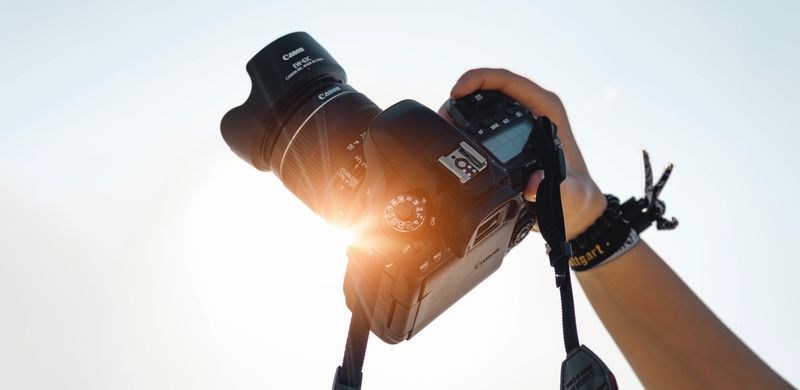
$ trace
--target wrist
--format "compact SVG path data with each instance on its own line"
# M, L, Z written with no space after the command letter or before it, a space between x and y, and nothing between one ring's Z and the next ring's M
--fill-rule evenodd
M659 230L670 230L677 226L677 222L674 218L670 221L664 219L662 215L665 209L663 202L654 197L649 202L647 198L637 199L632 197L622 204L616 196L606 195L607 207L600 217L582 233L575 238L569 241L573 253L568 262L573 271L585 271L600 265L605 264L620 257L638 245L641 240L639 234L656 221Z
M575 271L585 271L621 257L639 244L641 240L639 234L655 222L658 230L672 230L679 224L675 218L667 219L662 217L667 207L658 197L671 173L672 165L670 164L654 186L648 154L643 152L645 168L645 196L641 198L632 197L623 203L613 195L604 195L606 206L595 221L586 228L585 217L580 219L581 223L567 235L571 252L571 256L568 261L571 269ZM598 211L593 208L586 214L593 215Z
M569 242L572 249L572 256L569 260L570 267L575 271L584 271L614 259L625 253L638 243L640 239L637 231L624 216L623 207L627 206L628 212L637 206L636 202L633 198L623 206L614 195L605 195L607 202L607 207L598 219L582 233Z
M565 225L566 237L568 241L573 239L588 229L603 213L607 207L607 200L605 196L594 183L591 183L591 187L586 193L586 200L583 204L583 207L574 214L574 217L568 219L568 221Z

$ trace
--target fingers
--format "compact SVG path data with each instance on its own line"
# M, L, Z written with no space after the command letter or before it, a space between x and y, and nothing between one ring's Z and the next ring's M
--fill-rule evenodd
M438 111L438 114L449 123L454 126L455 126L453 119L452 119L447 111L447 102L444 102Z
M531 80L504 69L479 68L468 71L461 76L451 91L451 96L455 99L462 97L478 89L493 90L499 90L527 107L536 115L546 115L559 124L566 121L566 114L560 99L553 93L546 90Z
M526 186L524 190L524 195L525 199L531 202L535 202L538 188L545 176L544 171L538 170L533 173L530 177Z
M451 97L460 98L478 89L493 90L498 90L512 98L528 108L536 115L548 116L556 125L558 129L558 135L562 142L568 165L572 166L576 171L588 176L588 171L572 133L563 104L556 94L543 88L529 79L504 69L480 68L467 71L461 76L451 91Z

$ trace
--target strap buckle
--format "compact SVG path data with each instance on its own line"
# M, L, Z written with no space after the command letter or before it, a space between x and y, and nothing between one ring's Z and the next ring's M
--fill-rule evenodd
M333 385L331 390L360 390L363 376L361 372L356 373L356 378L350 378L344 370L342 366L338 366L335 373Z
M550 261L550 265L555 269L556 287L560 288L563 284L569 270L567 265L568 259L572 257L572 245L568 242L561 242L552 247L548 244L545 244L546 250Z

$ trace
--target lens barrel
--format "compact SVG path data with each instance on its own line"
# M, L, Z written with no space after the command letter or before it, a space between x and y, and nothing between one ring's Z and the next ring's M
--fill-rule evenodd
M361 147L368 125L381 111L373 102L347 84L345 70L310 36L303 32L294 32L271 42L248 62L246 68L252 83L250 95L242 105L231 110L223 117L221 125L222 136L236 154L260 170L273 171L294 194L329 222L347 225L354 219L359 208L354 202L366 168Z
M358 199L355 195L363 181L366 168L362 146L369 123L382 111L365 96L346 84L335 84L317 92L289 121L276 140L271 160L273 171L283 182L285 186L312 209L330 222L347 225L353 204Z

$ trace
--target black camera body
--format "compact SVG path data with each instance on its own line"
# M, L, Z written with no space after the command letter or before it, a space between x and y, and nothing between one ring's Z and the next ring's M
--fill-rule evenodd
M348 249L349 261L343 287L349 309L365 313L373 333L390 344L411 338L499 267L506 253L526 236L535 223L534 207L521 196L529 175L542 165L538 158L554 148L555 126L545 117L535 117L526 109L498 91L478 91L447 105L455 127L426 107L412 100L401 101L383 112L365 96L346 84L345 72L327 52L307 34L299 32L280 37L258 53L246 66L253 82L249 100L225 114L221 126L224 139L238 155L259 169L273 171L296 196L329 222L352 226L359 237ZM551 143L539 150L543 142Z
M364 152L368 166L365 182L368 210L361 239L347 251L350 259L344 285L348 306L360 305L370 319L372 332L388 343L396 343L412 337L459 299L500 267L508 250L521 241L532 228L535 218L531 205L523 200L522 191L529 175L538 165L530 134L535 131L551 131L542 127L550 122L536 119L522 106L496 91L479 91L464 98L449 102L448 110L459 128L452 126L431 110L412 100L400 101L376 117L370 125L364 144Z

